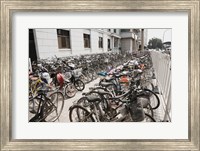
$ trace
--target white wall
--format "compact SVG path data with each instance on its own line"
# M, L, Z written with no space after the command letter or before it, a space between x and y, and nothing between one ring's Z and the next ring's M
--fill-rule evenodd
M92 51L90 52L95 53L99 52L99 44L98 46L99 40L99 33L93 30L91 30L91 47Z
M131 48L132 43L132 39L126 38L125 39L121 39L121 47L122 51L127 51L132 50L132 46Z
M103 52L108 52L108 39L111 37L106 34L103 34Z
M108 39L110 39L112 38L108 35L107 30L108 29L104 29L104 32L99 32L98 30L95 29L91 30L91 47L92 45L91 50L92 48L91 53L98 53L107 52L108 50ZM99 48L99 37L103 37L103 48Z
M90 51L90 49L85 50L84 48L83 33L83 29L71 29L70 32L71 33L70 37L71 43L72 55L76 55L81 53L82 54L89 53Z
M92 53L98 53L107 52L108 50L108 39L112 40L111 41L111 48L113 48L114 42L113 44L112 38L107 31L98 31L98 29L91 29L93 30L87 29L65 29L70 31L70 44L71 48L69 49L60 49L58 48L57 29L35 29L36 37L36 49L37 49L39 53L39 57L43 59L44 58L50 58L56 55L58 57L65 57L71 55L87 54ZM84 32L86 34L90 34L90 44L91 48L84 48L84 41L83 36ZM99 48L99 37L103 37L103 48Z
M36 48L39 53L39 58L50 58L56 55L56 56L60 57L65 56L70 54L72 52L69 50L59 50L58 47L57 34L57 30L55 29L36 29L35 32L36 32L35 37L36 35Z

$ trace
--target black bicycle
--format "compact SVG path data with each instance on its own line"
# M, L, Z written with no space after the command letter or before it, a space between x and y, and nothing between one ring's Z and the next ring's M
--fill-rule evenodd
M100 90L102 91L91 92L87 95L79 100L76 104L70 107L69 116L71 122L132 122L137 122L141 121L148 122L155 122L155 119L150 115L144 111L143 105L140 99L137 98L142 97L143 97L143 93L141 93L142 91L135 88L135 84L133 83L132 83L129 91L119 96L113 97L109 93L108 91ZM103 96L105 95L110 96L107 98L103 98L98 96ZM115 108L113 108L113 104L116 104ZM94 93L95 93L99 94L95 96ZM149 102L148 105L150 106Z
M62 112L64 104L64 97L62 93L58 91L52 93L48 96L47 92L49 92L46 90L39 90L37 96L34 97L29 99L29 108L32 108L32 111L34 108L35 113L33 117L28 121L31 122L54 122L59 119L60 116Z

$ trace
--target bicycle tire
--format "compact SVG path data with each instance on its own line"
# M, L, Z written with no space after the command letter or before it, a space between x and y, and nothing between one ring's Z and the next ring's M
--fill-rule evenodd
M92 80L94 80L98 78L98 76L95 70L91 68L88 69L91 74L92 72L93 78Z
M94 93L90 93L93 95L98 95L98 97L102 98L100 102L97 103L96 102L91 102L87 101L87 97L83 97L78 100L77 103L79 105L85 108L86 109L90 110L91 106L92 103L96 103L97 104L93 104L97 107L96 108L97 113L93 114L97 117L95 118L98 119L102 122L104 121L108 111L108 103L106 99L103 99L103 96L100 94L96 93L92 94Z
M149 81L145 81L141 83L141 85L143 88L148 89L152 91L154 90L154 86L152 82Z
M85 108L79 105L74 105L70 107L69 110L69 116L70 122L95 122L95 119L93 118L91 113ZM78 116L74 118L76 119L74 119L73 114L74 112L76 116L77 115ZM81 113L83 117L83 119L81 119L81 118Z
M100 121L104 122L107 121L108 121L108 113L110 109L110 107L106 98L106 95L99 94L99 95L101 99L102 100L98 103L97 108L98 111L99 109L99 116L98 114Z
M89 79L88 79L87 75L82 73L82 75L78 78L86 84L89 83Z
M39 103L37 98L31 98L33 99L29 99L29 112L33 114L36 114L37 112Z
M90 103L88 102L86 97L81 97L77 102L76 104L82 106L86 108L89 107Z
M78 79L74 81L74 85L77 90L80 91L84 90L85 86L84 82L82 80Z
M68 83L64 88L64 92L65 96L69 97L67 98L71 98L74 97L76 95L76 91L77 91L75 87L72 83Z
M144 91L146 91L147 93L143 95L149 96L149 100L153 110L157 109L160 106L160 100L158 96L156 93L148 89L144 89ZM153 96L155 96L156 99L156 101L155 101L155 99L154 99L154 102L152 102L152 100L150 100L150 99L152 99ZM154 106L153 103L154 103ZM155 105L155 104L157 104ZM150 93L150 94L149 94ZM156 103L155 102L156 102Z
M32 116L29 120L29 122L40 122L42 114L41 113L41 104L45 101L41 98L36 99L39 100L39 106L38 104L37 110L33 117Z
M54 108L55 109L55 113L53 112L47 115L44 114L46 114L45 112L47 111L43 112L43 117L45 117L44 121L45 120L47 122L55 122L60 116L62 112L64 105L64 97L62 93L58 91L54 92L50 94L48 99L50 100L47 100L45 105L44 106L44 110L46 106L46 109L50 109L50 111L52 111L50 107ZM58 109L58 103L60 107ZM60 96L59 98L57 97Z
M145 118L146 122L155 122L157 121L150 115L146 113L145 114ZM148 121L148 120L149 120L150 121Z
M108 92L108 94L103 94L99 93L99 95L102 99L101 98L102 102L100 102L101 107L102 105L103 111L106 113L104 114L109 114L111 109L111 104L109 98L114 96L112 95L114 94L110 94L112 93L106 88L102 87L97 87L92 89L95 91L96 90L102 90L106 92Z
M91 69L88 69L85 74L86 77L87 75L88 81L86 82L90 83L94 78L93 72L91 71L89 70Z

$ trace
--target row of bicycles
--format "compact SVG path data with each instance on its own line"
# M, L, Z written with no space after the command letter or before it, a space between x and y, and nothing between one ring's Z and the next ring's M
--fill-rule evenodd
M62 112L64 105L64 100L74 97L78 91L84 90L86 84L98 78L98 73L104 71L108 71L113 68L119 65L127 59L130 59L130 55L126 54L108 53L102 53L104 54L87 55L75 56L71 57L59 58L55 56L50 59L40 60L36 62L32 62L31 67L29 71L29 111L30 115L29 122L53 122L58 120Z
M90 87L89 92L83 93L81 98L74 102L72 106L69 109L69 116L70 122L156 122L154 115L155 110L160 106L160 100L155 89L155 87L151 80L155 79L154 74L153 66L150 54L148 52L139 57L134 57L120 65L114 68L108 72L100 72L97 74L101 77L99 83L93 87Z

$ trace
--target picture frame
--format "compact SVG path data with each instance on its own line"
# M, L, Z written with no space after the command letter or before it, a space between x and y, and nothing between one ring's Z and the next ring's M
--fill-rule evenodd
M85 0L81 1L48 1L18 0L14 1L10 0L1 0L1 36L0 75L0 95L1 99L0 122L0 130L1 150L79 150L167 150L199 150L200 146L199 145L199 127L200 129L199 120L199 91L199 68L200 64L199 51L199 21L200 9L199 4L200 0L181 1L171 0L172 1L164 0L160 1L154 0L155 1L146 0L140 1L134 0L112 1L102 1L98 0L86 1ZM95 139L79 140L62 140L58 139L46 140L41 139L33 140L30 139L16 140L12 138L12 93L11 89L12 83L12 28L12 15L16 12L23 12L49 12L53 11L60 12L75 12L79 11L94 12L101 12L105 11L120 12L132 11L143 12L181 12L183 11L188 13L188 32L188 42L189 46L188 51L188 78L188 86L189 90L188 95L188 100L189 104L188 109L188 125L189 129L188 133L189 137L188 139L183 139L145 140L99 140Z

